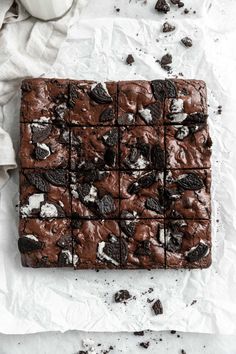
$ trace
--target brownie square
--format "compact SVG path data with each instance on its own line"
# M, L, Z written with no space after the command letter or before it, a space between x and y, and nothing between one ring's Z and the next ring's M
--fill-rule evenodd
M164 268L165 266L164 232L164 221L156 219L139 219L135 218L132 220L120 220L121 233L121 237L126 241L128 251L127 260L123 262L123 267L127 269L133 269L142 268L146 269L157 268Z
M68 172L64 170L52 170L29 169L20 171L20 214L22 218L27 218L31 217L44 219L47 218L63 218L71 216L71 204L69 188L69 183Z
M176 169L187 168L191 169L198 168L209 168L211 165L210 161L211 153L211 147L212 143L209 134L209 130L207 125L198 125L192 126L174 125L172 126L167 126L165 129L166 151L166 165L168 169Z
M153 94L153 90L150 81L122 81L118 82L118 125L159 125L163 124L163 120L164 102L158 98L156 99Z
M120 199L121 197L120 206L120 218L127 218L127 215L136 216L139 218L164 218L164 211L161 197L162 197L164 186L164 175L162 172L150 171L152 172L140 171L120 171Z
M19 233L20 237L18 241L18 246L21 253L22 266L35 268L42 267L72 267L73 260L72 241L72 237L70 227L70 219L52 219L48 220L34 219L21 219L19 226Z
M119 268L121 263L121 248L119 224L114 220L101 220L97 221L93 220L81 220L73 224L74 250L74 263L75 269L96 269Z
M56 122L64 122L67 120L68 110L68 94L69 80L59 79L47 79L39 78L37 79L27 79L23 81L21 87L22 91L21 110L21 122L29 123L34 122L45 122L49 123Z
M211 264L211 226L210 221L206 220L195 220L197 221L189 220L178 219L166 221L165 228L165 236L166 258L166 268L208 268Z
M82 170L77 173L72 173L71 193L72 195L72 209L73 217L80 218L102 218L100 219L119 217L119 176L118 171L103 171L95 169L90 170Z
M37 124L39 123L25 124L24 123L20 125L21 131L20 158L21 168L43 168L47 169L60 168L67 168L69 164L69 132L68 128L62 127L60 128L50 124Z
M209 219L211 215L211 202L210 198L211 176L211 171L206 169L200 169L196 170L168 170L165 179L165 192L164 194L166 211L164 216L174 218L193 219Z
M98 83L91 81L71 81L69 87L69 105L70 109L69 122L74 125L85 126L112 125L116 123L116 119L117 89L117 84L114 82Z
M171 79L172 83L175 85L176 91L176 95L173 97L165 99L165 116L164 121L168 124L196 124L205 123L207 119L207 98L206 85L204 81L198 80L189 80Z
M71 169L75 170L79 168L82 168L86 165L93 165L101 169L106 169L110 170L118 168L118 141L119 135L117 127L73 127L71 137L72 141L71 150Z
M137 126L135 127L122 127L120 135L120 164L122 169L137 170L146 170L155 169L163 172L165 165L164 136L164 127L150 127Z

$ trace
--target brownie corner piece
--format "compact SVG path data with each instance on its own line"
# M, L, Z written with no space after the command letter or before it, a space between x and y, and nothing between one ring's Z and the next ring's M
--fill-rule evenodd
M69 87L69 99L70 117L69 119L71 124L77 126L98 126L115 125L116 123L117 92L117 83L112 81L108 82L99 82L89 81L83 80L85 81L71 81Z
M118 222L115 220L75 220L72 223L73 230L74 250L74 265L75 269L113 269L120 268L121 262L121 242ZM126 259L126 252L123 245L122 251L123 258Z
M19 232L18 247L21 254L22 265L26 267L40 268L43 267L73 267L73 260L72 237L70 227L70 219L52 219L48 220L36 219L20 219Z
M195 80L173 79L172 81L176 88L176 96L171 98L165 98L165 115L164 120L166 124L182 124L186 125L193 124L202 124L207 122L207 96L206 85L204 81L200 80Z
M32 78L34 79L26 79L22 81L21 90L22 94L21 99L21 113L20 118L21 122L28 123L36 122L41 123L63 122L67 122L68 110L68 94L69 80L65 79Z
M118 124L122 126L133 125L163 125L164 102L158 98L155 98L153 92L151 82L142 80L137 80L135 81L122 81L118 82Z
M164 221L157 219L138 219L134 217L133 219L128 219L120 220L121 236L127 246L127 259L123 263L123 268L128 269L146 269L165 268L165 252L164 245L165 247L164 236Z
M194 269L199 268L206 268L210 267L212 261L211 250L211 222L208 220L193 220L173 219L171 220L166 220L165 225L165 237L166 259L166 267L175 269L182 268Z

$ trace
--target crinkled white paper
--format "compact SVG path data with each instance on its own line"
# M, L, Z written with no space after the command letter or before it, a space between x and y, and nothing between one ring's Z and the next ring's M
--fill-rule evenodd
M17 201L17 176L13 176L1 193L0 208L0 332L9 333L28 333L44 331L77 329L87 331L136 331L149 328L154 330L175 329L181 331L211 333L236 334L236 188L235 177L236 153L236 104L233 80L235 76L235 55L227 52L232 39L232 52L235 41L236 26L233 14L236 7L232 0L223 1L235 7L226 16L217 5L211 10L210 1L186 1L186 5L191 3L197 14L182 15L180 10L172 10L167 19L176 25L176 31L169 34L162 34L161 26L167 16L157 14L153 9L155 1L151 1L146 5L139 1L133 1L133 7L126 1L115 2L121 10L118 14L109 4L109 0L91 1L80 17L76 19L70 29L67 37L60 49L54 64L43 76L48 77L67 77L77 79L112 80L129 79L149 79L163 78L167 76L156 61L167 51L173 55L173 75L183 73L185 78L205 79L208 87L210 123L213 145L212 174L213 178L212 195L213 217L213 265L209 270L177 271L156 270L148 271L77 271L58 269L28 269L20 267L20 258L17 248L17 233L15 205ZM128 289L137 300L130 300L127 305L113 303L114 292L121 289ZM164 314L160 316L154 316L147 298L159 298L163 302ZM19 91L5 107L5 112L10 112L16 121L19 110ZM187 35L193 39L193 47L185 49L179 40ZM130 67L124 63L126 56L132 52L136 62ZM223 105L223 112L220 116L215 113L219 104ZM219 11L224 22L217 23ZM155 288L151 294L145 294L149 288ZM8 124L14 125L15 121L9 119ZM193 300L198 301L192 305Z

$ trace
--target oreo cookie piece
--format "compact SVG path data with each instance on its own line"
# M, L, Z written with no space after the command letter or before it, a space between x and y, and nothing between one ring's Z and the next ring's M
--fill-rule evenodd
M115 162L116 156L116 155L113 149L109 148L108 147L105 151L104 156L104 162L109 166L113 166Z
M47 181L52 184L56 186L63 186L63 187L67 186L68 180L66 171L62 170L50 170L46 172L45 171L44 175Z
M158 0L155 6L155 9L159 12L165 13L165 14L170 11L170 7L166 0Z
M40 143L42 142L49 137L52 129L52 126L50 125L46 125L32 124L31 129L32 135L31 141L32 139L32 143Z
M154 172L150 172L152 173L148 173L138 179L138 180L131 184L130 185L128 188L128 193L132 195L133 194L137 194L141 189L150 187L156 180L156 176Z
M139 109L139 114L146 124L154 124L158 122L162 117L162 106L161 102L157 101L156 103L152 104L151 104L140 110Z
M112 147L118 144L118 129L116 128L114 128L108 132L102 137L104 144L110 147Z
M192 39L189 37L185 37L181 39L181 41L185 47L192 47L193 43L192 44Z
M115 235L111 234L110 234L107 241L103 241L98 244L98 248L97 253L98 258L102 260L113 264L117 266L120 265L120 242L118 238Z
M25 174L25 175L30 184L31 184L37 188L40 191L45 193L48 192L49 188L49 186L48 182L44 179L42 174L40 173L34 172L29 172Z
M155 315L158 315L163 314L163 307L161 302L158 298L158 300L156 300L152 306L152 308L154 312Z
M69 250L63 249L60 253L58 257L58 265L59 267L63 267L71 265L73 263L73 259L72 254Z
M192 262L196 262L203 258L207 256L209 252L209 246L204 243L200 241L198 245L197 246L192 248L191 250L186 253L186 257L187 261Z
M112 121L115 117L114 112L112 108L107 108L100 114L99 121L102 122L107 122Z
M165 22L162 27L162 30L164 33L173 31L175 30L175 26L170 24L169 22Z
M145 203L145 207L150 210L155 211L157 213L162 213L162 208L158 199L150 197L149 199L148 197Z
M29 234L31 235L26 235L18 239L18 247L20 252L24 254L25 253L36 251L42 249L44 244L42 243L44 242L39 241L36 236Z
M128 246L126 241L122 238L120 240L120 261L121 265L125 265L127 261L128 257Z
M37 144L34 151L34 156L36 160L43 160L47 158L47 157L51 155L51 153L50 149L47 144L41 143L37 143Z
M112 98L109 93L106 87L105 83L99 83L92 85L92 87L90 92L90 96L96 103L101 104L111 103L112 102Z
M150 242L149 240L146 240L139 242L138 246L134 253L134 255L139 257L142 256L150 256L151 254L150 246Z
M128 290L119 290L119 291L115 293L114 298L115 302L118 303L125 303L132 297Z
M96 202L96 203L98 207L99 214L100 214L105 216L109 214L115 210L115 206L114 201L111 195L104 195L101 199Z
M135 233L136 228L136 224L135 221L129 220L121 220L120 223L120 227L121 229L125 234L128 238L131 237L133 237Z
M165 151L159 146L161 145L155 144L157 145L153 145L151 149L151 159L153 167L154 168L160 171L163 171L165 167Z
M166 97L167 98L173 98L177 97L177 89L173 81L169 80L165 79L167 80L153 80L151 83L151 84L153 91L154 97L158 100L164 101Z
M185 190L198 190L204 187L204 184L202 180L197 174L193 173L188 173L187 175L177 180L176 182L178 185L179 186Z

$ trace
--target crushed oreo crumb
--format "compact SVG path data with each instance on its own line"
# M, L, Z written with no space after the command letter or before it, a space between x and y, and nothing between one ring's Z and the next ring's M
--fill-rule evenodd
M187 37L182 38L181 41L185 47L192 47L193 43L191 38L186 36Z
M145 342L142 342L138 344L145 349L147 349L149 347L150 343L149 341Z
M115 293L114 298L115 302L118 303L125 303L132 297L128 290L119 290L119 291Z
M166 0L158 0L155 6L155 9L159 12L166 13L170 11L170 7Z
M135 62L134 58L132 54L129 54L126 59L126 63L129 65L131 65Z
M169 22L165 22L162 27L162 31L165 33L167 32L171 32L175 30L175 26L170 24Z
M157 299L153 305L152 304L152 308L153 310L155 315L158 315L163 314L163 309L161 301L158 299L158 301Z

